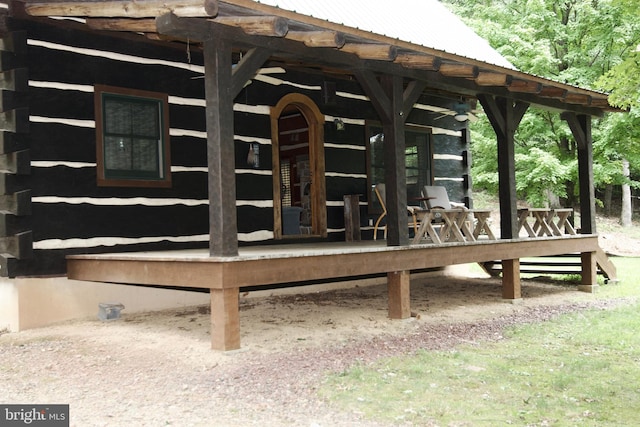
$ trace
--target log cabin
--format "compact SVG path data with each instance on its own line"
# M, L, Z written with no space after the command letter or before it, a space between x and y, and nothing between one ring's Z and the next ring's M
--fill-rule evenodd
M303 2L280 0L93 0L59 1L32 0L6 2L0 16L2 92L0 147L0 219L0 327L15 331L95 314L99 303L117 302L134 311L210 303L212 348L229 351L240 347L238 298L240 290L382 276L389 285L389 317L406 318L410 313L410 273L470 262L501 262L504 299L520 299L519 259L526 256L581 253L582 290L596 287L596 266L606 264L597 243L592 162L591 118L613 110L604 94L520 72L436 0L415 0L394 11L382 0ZM529 106L550 109L567 121L579 146L580 233L521 237L515 186L514 132ZM451 199L473 208L468 117L481 105L496 132L500 185L499 238L439 242L411 238L405 208L420 198L423 185L444 186ZM385 238L374 240L374 223L382 209L372 188L378 183L386 183Z

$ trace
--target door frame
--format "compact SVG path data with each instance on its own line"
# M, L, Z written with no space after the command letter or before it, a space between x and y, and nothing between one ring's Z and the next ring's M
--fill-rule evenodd
M325 120L323 115L313 100L301 93L292 93L282 97L276 105L271 108L272 158L273 191L274 239L283 239L282 220L281 185L280 168L280 150L278 122L279 118L286 109L294 107L301 112L308 124L309 130L309 159L313 186L311 186L312 195L311 206L312 206L311 235L294 235L298 237L327 237L326 190L324 144L324 126Z

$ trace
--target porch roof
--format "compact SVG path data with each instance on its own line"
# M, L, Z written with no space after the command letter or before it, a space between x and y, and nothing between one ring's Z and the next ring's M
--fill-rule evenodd
M340 0L308 1L291 0L259 0L262 3L304 15L343 25L352 29L358 29L381 35L468 58L511 69L517 69L512 64L492 47L438 0L405 0L396 7L390 7L389 0L351 0L347 2Z
M63 1L27 0L24 4L24 11L30 16L65 17L78 19L93 29L142 33L151 38L180 42L210 39L227 28L233 36L236 49L251 49L258 41L273 48L273 59L289 64L325 69L337 73L352 74L354 70L366 68L375 72L405 77L426 82L427 89L444 91L452 95L474 98L482 94L504 97L556 110L596 116L615 109L609 105L607 94L570 85L518 71L496 52L479 41L479 37L451 15L438 2L430 0L413 0L423 11L426 6L437 15L424 21L423 27L441 22L458 22L449 26L456 31L434 38L440 31L420 33L414 25L401 26L402 21L413 22L405 10L389 8L389 3L381 1L354 1L332 7L338 1L301 3L281 0L153 0ZM384 7L380 13L366 13L377 6ZM15 11L20 3L11 3ZM362 13L356 18L358 7Z

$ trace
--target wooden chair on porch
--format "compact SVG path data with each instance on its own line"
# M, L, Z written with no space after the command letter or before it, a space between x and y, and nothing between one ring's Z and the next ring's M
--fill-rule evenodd
M414 239L414 243L418 243L423 237L429 236L437 243L449 240L451 236L455 241L463 242L468 241L476 241L480 234L485 234L490 240L496 240L489 226L488 221L491 210L470 210L462 203L451 202L445 187L439 186L424 186L421 192L425 210L429 214L424 216L424 221L440 224L440 232L436 233L433 227L423 223L418 233Z
M464 241L463 231L470 230L468 222L468 210L464 204L453 202L450 201L446 188L442 186L431 186L425 185L421 191L424 206L426 210L432 212L429 219L434 223L438 223L441 225L440 230L440 237L445 241L449 239L449 234L453 233L456 240L460 241Z
M387 234L387 229L386 224L382 224L382 220L386 217L387 213L386 204L386 187L384 183L374 185L374 191L382 209L382 212L376 221L374 225L373 239L377 241L377 235L378 229L382 228L384 231L384 237L386 240ZM420 208L417 206L407 206L407 211L409 220L408 227L413 227L414 231L414 235L418 232L418 221L416 213Z

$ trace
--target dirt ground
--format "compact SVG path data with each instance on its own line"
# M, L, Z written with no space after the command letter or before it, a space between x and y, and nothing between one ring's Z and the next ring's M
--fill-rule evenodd
M120 319L107 322L91 319L16 333L0 333L0 403L49 403L70 404L71 426L374 426L379 425L362 418L362 414L340 412L315 394L327 372L339 372L358 363L366 364L386 356L408 354L419 349L449 349L459 344L500 340L505 327L515 324L543 321L563 313L594 307L606 309L626 301L598 301L593 294L578 292L574 287L538 280L523 280L521 301L512 304L501 299L501 280L487 277L464 266L449 277L412 277L410 302L414 316L405 320L388 320L386 286L380 285L313 293L241 298L241 350L223 353L210 350L209 307L202 307L131 315L124 310ZM623 233L602 233L599 244L610 254L640 256L640 242Z
M459 344L501 339L504 327L518 323L543 321L559 314L595 305L604 308L618 303L597 301L592 294L578 292L574 288L537 281L523 282L523 300L516 304L501 300L501 281L458 271L459 276L412 279L411 303L415 316L406 320L387 319L386 286L372 286L316 293L241 299L242 350L222 353L210 350L208 307L140 314L127 314L125 309L120 320L106 322L90 319L0 336L0 403L70 403L71 426L371 426L376 424L362 419L361 414L339 412L314 394L327 372L339 372L356 363L369 363L381 357L410 353L419 349L447 349Z

